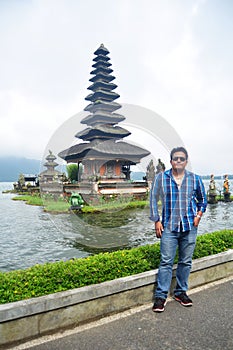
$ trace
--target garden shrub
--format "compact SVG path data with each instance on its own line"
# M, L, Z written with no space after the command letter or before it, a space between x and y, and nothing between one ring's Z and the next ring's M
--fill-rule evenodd
M34 266L24 270L18 270L2 273L0 271L0 304L8 303L58 292L98 283L136 274L158 268L160 259L160 247L158 242L154 244L142 246L135 248L121 250L109 253L102 253L84 258L74 259ZM194 259L222 252L233 248L233 230L225 230L207 234L201 235L197 237L197 242L194 254Z

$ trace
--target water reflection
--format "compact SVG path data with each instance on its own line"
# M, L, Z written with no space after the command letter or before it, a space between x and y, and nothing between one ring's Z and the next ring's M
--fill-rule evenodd
M70 246L90 252L113 250L119 249L121 247L131 247L143 243L152 243L156 240L151 223L148 218L149 216L149 208L135 210L133 209L121 211L106 213L101 212L97 214L76 214L51 216L53 221L56 226L66 237L66 245L69 240ZM144 225L147 220L149 225Z
M225 203L221 203L222 205L222 216L221 220L224 222L228 222L230 219L231 214L229 208L230 205L228 205L232 203L227 202Z
M78 213L76 214L79 219L88 224L93 226L97 226L105 228L112 228L121 227L127 225L129 221L133 219L133 216L135 216L135 211L129 210L120 210L122 211L116 210L118 211L104 212L100 212L93 214L82 214Z
M219 206L218 204L211 204L213 205L208 205L207 215L207 219L209 216L211 220L216 220L218 218L218 214Z

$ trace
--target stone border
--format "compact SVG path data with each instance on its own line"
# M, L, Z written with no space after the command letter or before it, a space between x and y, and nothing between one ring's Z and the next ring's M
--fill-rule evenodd
M121 312L127 309L150 302L152 303L155 278L157 274L157 269L135 275L84 287L17 302L0 305L0 349L16 342L21 342L47 334L56 332L60 330L77 326L106 316L114 313ZM191 289L207 283L215 281L232 275L233 267L233 249L222 253L194 260L189 280L189 288ZM173 269L173 278L171 288L173 289L175 282L176 264Z

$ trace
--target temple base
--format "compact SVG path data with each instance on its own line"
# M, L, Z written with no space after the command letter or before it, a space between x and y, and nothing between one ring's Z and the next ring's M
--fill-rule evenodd
M232 194L228 193L224 193L224 201L226 202L230 202L231 201L230 196Z
M104 198L106 201L119 198L124 199L128 201L131 199L144 200L148 199L149 187L146 181L133 182L123 181L108 181L99 183L95 182L82 182L75 184L70 184L64 185L64 191L68 196L72 193L77 193L81 194L86 203L91 204L97 204Z

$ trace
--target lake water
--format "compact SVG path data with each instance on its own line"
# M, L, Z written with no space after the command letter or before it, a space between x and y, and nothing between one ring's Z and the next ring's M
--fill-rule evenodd
M154 224L149 219L149 209L126 210L118 211L107 214L106 213L82 215L76 215L72 213L55 215L54 214L44 213L41 207L27 205L21 201L13 201L14 194L3 194L2 191L13 188L12 183L0 183L0 224L1 243L0 266L0 271L6 271L26 268L36 264L40 263L84 257L97 252L114 250L124 247L133 247L149 243L153 243L157 241L154 231ZM228 203L220 202L218 204L212 205L208 205L207 210L201 221L199 228L199 234L225 229L233 229L233 202Z

